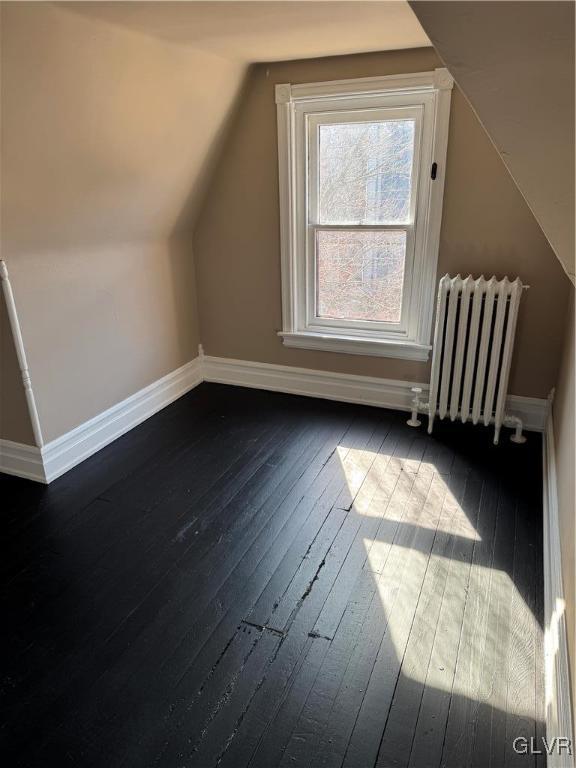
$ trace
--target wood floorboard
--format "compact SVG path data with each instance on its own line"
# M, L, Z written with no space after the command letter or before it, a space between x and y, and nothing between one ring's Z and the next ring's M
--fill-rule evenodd
M414 728L409 762L410 768L428 768L440 764L457 658L459 651L462 632L462 622L476 540L472 534L476 530L483 484L468 475L461 506L471 525L468 537L458 536L454 543L431 655L427 670L416 724ZM448 488L459 499L459 482L451 482Z
M373 600L375 592L373 574L368 571L363 571L361 566L366 563L367 550L363 551L363 556L359 559L359 554L357 546L355 551L352 547L348 554L344 565L337 578L342 582L342 575L346 573L345 567L348 566L349 581L353 582L349 569L350 564L356 563L356 570L359 580L362 578L361 587L357 584L353 591L353 598L356 599L359 594L363 594L365 587L371 585L371 592L368 597ZM343 601L341 591L337 586L333 591L332 595L339 596L341 600L333 599L331 603L325 604L322 615L332 615L337 621L340 616L346 616L349 606L354 603L350 600L346 601L345 592ZM386 477L386 473L382 473L382 467L375 466L381 455L380 453L373 463L367 478L361 488L372 486L371 479L372 474L379 473L381 481ZM317 625L311 633L314 637L325 640L327 636L322 636ZM341 636L339 626L334 637L334 642L338 647ZM377 526L379 519L367 517L363 522L371 522L373 526ZM273 740L277 749L280 734L275 733ZM381 513L386 508L383 503L378 506ZM286 730L286 713L284 713L283 726ZM356 515L356 501L352 512ZM346 622L342 620L342 625L346 627ZM321 688L323 681L318 681ZM298 702L296 702L296 714ZM312 652L315 654L315 648Z
M508 655L505 742L505 765L518 766L526 763L525 756L515 751L512 747L514 738L520 736L528 740L534 736L535 708L535 663L537 628L534 594L536 565L531 530L528 524L527 510L519 503L516 508L516 530L514 552L513 579L514 584L523 586L522 590L517 588L513 590L511 612L515 619L510 629Z
M125 679L136 672L135 663L142 664L151 648L158 647L158 652L169 657L169 665L162 661L161 684L167 679L177 681L194 658L194 654L207 645L211 655L215 647L212 632L218 628L222 643L227 642L230 625L238 622L251 599L250 586L254 583L257 590L262 578L266 578L267 570L290 541L289 530L294 530L310 512L312 505L300 503L303 485L293 491L279 507L272 506L273 516L269 519L258 519L258 535L254 539L254 531L249 531L229 550L225 565L214 558L199 571L200 562L192 562L193 571L186 571L185 577L190 586L175 590L169 582L155 599L153 605L162 618L144 629L134 645L130 645L128 659L119 664L116 676ZM304 482L309 482L326 463L326 444L323 440L319 458L302 469ZM182 617L178 611L187 598L194 609L184 617L197 618L196 622L183 623L185 627L193 626L186 633L182 632ZM104 680L104 689L109 693L111 684ZM164 602L164 596L174 594L174 599ZM317 480L317 485L321 491L323 481ZM264 557L259 570L253 570ZM340 426L337 431L339 437L344 430ZM194 664L194 673L198 672L198 665ZM183 573L181 564L177 577ZM281 540L276 542L274 531ZM266 504L262 511L269 512ZM196 573L198 578L190 580ZM137 686L140 680L135 676ZM151 606L143 606L149 611Z
M442 764L450 768L459 768L464 765L469 765L471 761L480 682L479 671L482 661L486 633L487 607L494 547L494 535L498 504L498 489L495 483L486 483L483 488L477 527L479 539L475 546L464 612L461 620L462 628L443 747Z
M182 636L181 622L170 622L183 600L189 597L189 591L198 590L200 585L210 584L209 575L213 569L216 577L222 578L223 568L217 569L218 561L211 561L208 567L201 568L202 559L196 555L192 545L197 545L194 538L179 562L174 562L169 547L166 553L168 570L164 574L161 580L150 588L147 581L144 588L136 582L137 594L144 592L140 601L128 616L128 621L121 621L126 611L115 608L116 621L120 621L115 631L105 637L105 642L101 650L95 647L95 653L90 666L80 670L84 680L94 680L94 676L104 665L104 675L97 676L93 685L99 685L107 695L111 694L108 681L112 673L110 665L116 666L121 678L126 678L137 671L151 643L151 638L161 637L161 655L167 655L169 646L168 641L172 633L178 633L176 641ZM200 600L209 603L210 593L204 592L197 601L191 603L191 618L200 613ZM78 664L86 665L85 649L79 648ZM191 562L191 571L185 572L185 559L187 554ZM91 695L86 706L97 705L98 699ZM226 565L234 564L234 550L226 561ZM51 708L50 717L57 717L57 709ZM62 695L65 706L67 699L66 688ZM196 572L201 576L199 582L193 579ZM78 680L65 682L70 688L71 683L77 684ZM247 541L247 545L253 544L251 536ZM193 629L201 629L197 626L191 621ZM160 570L155 565L154 573ZM202 631L197 633L202 637Z
M512 607L513 585L507 572L508 564L513 561L514 552L515 528L518 516L514 503L507 495L500 494L498 506L490 590L488 598L488 608L485 646L482 660L478 669L480 706L474 725L474 746L470 763L476 768L482 768L501 764L504 756L505 734L505 720L501 713L506 710L507 686L508 675L506 665L508 655L510 635L513 630L512 621Z
M223 619L225 625L236 621L249 610L250 605L266 587L268 580L274 577L275 569L283 562L280 558L287 543L299 541L303 559L308 544L312 541L332 509L338 514L334 503L341 489L343 481L335 475L338 463L333 451L330 458L324 462L314 481L303 495L299 489L293 501L285 506L289 516L282 528L280 537L272 543L277 545L270 547L247 582L240 578L233 580L238 594L231 609ZM288 623L297 605L297 601L291 603L292 594L284 596L278 607L269 620L270 625L280 631L284 631L283 622L278 616L285 616ZM347 438L350 442L349 448L366 444L373 432L373 425L355 425L341 442L345 445ZM197 678L198 668L195 663L186 683L189 687ZM254 559L249 557L242 561L241 566L244 567ZM269 542L270 537L268 533L263 539L264 544ZM308 582L312 582L315 574L309 573ZM301 496L294 509L292 503ZM296 538L293 539L289 530L293 530ZM333 551L338 552L336 546Z
M410 758L410 752L404 748L413 741L421 703L429 661L431 657L444 591L457 538L449 532L456 529L465 487L465 477L459 476L460 483L449 492L446 487L439 527L435 533L426 567L425 577L419 595L402 662L402 666L380 745L377 765L407 766Z
M515 736L543 737L544 705L542 654L543 591L540 438L532 433L526 446L492 445L490 430L436 421L433 435L405 426L405 413L219 385L203 384L47 487L0 475L3 530L0 600L4 622L0 668L0 758L11 768L217 768L304 768L459 768L546 765L543 756L519 756L511 746Z
M257 459L246 460L242 473L235 473L232 477L233 483L226 484L220 477L219 493L208 498L204 495L205 504L202 519L198 521L194 509L195 503L204 499L199 492L185 495L185 505L165 504L160 515L143 514L141 507L134 508L138 535L130 539L132 561L123 560L126 564L130 563L135 577L142 577L142 558L146 561L146 575L164 572L164 561L174 562L180 550L187 550L191 545L206 544L206 537L195 537L207 527L207 523L213 515L216 504L221 502L224 491L237 490L250 474L251 470L262 465L269 456L270 450L262 456L259 448ZM117 590L117 581L119 574L130 584L133 580L128 572L114 571L109 581L102 580L102 573L91 573L82 545L98 548L98 533L90 523L101 524L106 527L103 552L99 550L99 558L106 566L110 566L107 548L119 522L125 520L124 529L130 520L130 508L123 504L107 504L98 498L94 504L102 513L100 522L97 515L88 516L87 531L81 530L79 536L72 536L68 544L68 552L73 552L72 572L64 572L60 579L77 592L84 584L97 584L102 593L101 606L97 602L90 607L97 613L103 612L110 601L111 593ZM67 605L43 600L41 608L50 614L58 613L68 616ZM37 584L33 582L28 588L37 592L41 589L46 568L43 564ZM148 522L154 522L152 535L142 538ZM82 616L82 624L89 625L88 617ZM109 513L114 519L107 525L106 517ZM194 530L189 532L189 526L195 522ZM160 557L160 564L156 564L156 557ZM267 440L262 440L262 446L266 445ZM52 566L51 577L56 569ZM170 513L176 518L173 522ZM61 647L61 638L57 642Z

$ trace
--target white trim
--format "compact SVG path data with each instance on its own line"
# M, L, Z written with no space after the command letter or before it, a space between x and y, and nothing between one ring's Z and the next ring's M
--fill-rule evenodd
M426 391L429 386L422 383L338 373L257 362L204 356L204 381L214 382L342 401L406 411L410 411L413 397L412 388L419 387ZM506 399L509 412L522 418L526 429L530 431L543 431L549 402L544 399L519 397L511 395Z
M294 146L292 113L290 107L290 84L276 85L278 148L279 194L280 218L280 228L282 311L283 329L292 329L295 323L296 311L294 304L296 294L295 283L295 274L292 255L294 249L295 235L294 229L295 219L293 182L295 175L293 151ZM279 101L279 95L288 93L288 98L284 101Z
M0 472L43 483L47 482L40 448L3 439L0 439Z
M432 144L432 161L437 161L437 172L435 181L431 184L429 179L428 204L426 214L426 228L425 245L429 256L423 260L422 268L423 276L419 283L420 290L417 339L421 342L430 343L436 296L436 284L444 193L451 98L451 90L454 82L447 69L435 69L436 102L434 132ZM449 87L442 84L449 81Z
M555 737L569 737L574 752L573 725L571 705L571 692L562 573L556 464L552 409L550 409L543 441L543 518L544 540L544 640L545 666L546 730L548 744ZM547 758L548 768L572 768L575 761L564 754L560 756L555 752Z
M546 426L549 409L549 405L548 400L541 398L537 398L514 395L507 395L506 399L505 412L508 417L518 417L522 422L523 428L530 431L543 432L546 430Z
M432 90L451 90L454 84L454 80L447 69L439 68L433 71L417 73L370 77L300 84L280 84L276 86L276 104L282 104L291 101L298 101L336 96L344 96L352 94L364 94L377 93L383 90L392 91L396 90L405 91Z
M360 338L352 336L306 332L279 332L285 346L306 349L310 349L359 355L388 357L420 361L427 361L432 346L400 341Z
M408 396L412 383L395 380L336 373L279 365L206 356L204 360L204 380L208 381L320 398L404 410L408 409Z
M96 416L39 449L7 441L0 442L0 471L48 483L60 476L183 395L202 382L202 362L198 357Z
M199 359L195 359L172 372L62 436L52 441L42 449L42 454L48 483L90 456L180 397L203 381Z
M13 339L19 366L33 432L37 447L43 445L43 438L29 370L17 311L6 262L0 259L0 277Z
M376 355L406 359L427 360L432 323L445 172L451 92L454 81L447 69L440 68L430 72L294 85L285 83L276 85L278 142L282 292L283 343L287 346L356 354ZM423 111L418 135L422 134L423 142L418 153L417 218L398 228L413 234L408 240L402 328L378 328L378 345L372 342L373 331L360 332L361 323L352 322L349 327L340 321L311 320L310 283L310 239L314 226L325 228L308 219L305 169L308 155L308 116L319 112L369 109L388 110L400 106L418 106ZM430 181L430 168L433 161L437 167L435 181ZM319 325L327 326L325 335ZM343 325L341 334L335 327Z

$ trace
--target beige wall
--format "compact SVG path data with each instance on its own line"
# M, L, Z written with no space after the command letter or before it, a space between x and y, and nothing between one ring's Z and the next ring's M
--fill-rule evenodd
M46 3L2 3L2 255L9 268L25 342L44 439L51 440L195 357L199 340L192 253L188 234L210 165L245 74L244 65L134 32Z
M574 92L574 3L549 0L541 2L488 2L482 1L436 2L424 1L410 3L437 51L470 101L565 268L574 283Z
M199 342L193 262L189 248L159 241L86 246L82 249L24 254L10 260L10 276L16 298L44 440L48 442L196 357Z
M243 102L214 174L199 218L194 239L202 342L207 354L218 356L425 382L429 375L428 364L374 357L351 356L285 348L275 333L281 328L280 262L275 84L279 82L304 82L430 70L441 65L432 48L405 51L260 65L254 68ZM453 93L444 208L438 271L519 277L532 286L523 299L510 384L511 393L544 398L555 383L569 285L551 248L465 98L457 88Z
M34 437L28 411L17 358L5 303L3 293L0 289L0 438L27 444L34 444Z
M568 631L569 652L572 674L573 703L576 703L576 638L575 539L576 496L575 489L575 476L576 468L575 445L576 418L575 411L575 328L574 289L572 289L569 311L566 320L566 330L560 370L553 409L559 504L560 532L562 552L563 582L566 605L566 616Z

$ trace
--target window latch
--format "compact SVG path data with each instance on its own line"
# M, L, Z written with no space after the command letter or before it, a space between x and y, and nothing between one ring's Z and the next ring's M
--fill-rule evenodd
M437 163L435 162L433 162L431 168L431 179L434 180L436 179L437 173Z

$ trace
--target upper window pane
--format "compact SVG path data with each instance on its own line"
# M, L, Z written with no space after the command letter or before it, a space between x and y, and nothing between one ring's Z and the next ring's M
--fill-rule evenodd
M409 218L415 127L415 120L390 120L373 122L359 122L343 124L324 124L319 126L319 224L394 224L407 222Z

